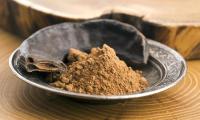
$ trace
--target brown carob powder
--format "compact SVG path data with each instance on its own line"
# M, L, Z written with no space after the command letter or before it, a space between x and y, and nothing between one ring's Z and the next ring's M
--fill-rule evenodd
M102 48L92 48L90 54L74 49L70 49L69 52L68 59L71 63L67 68L65 72L63 72L58 80L50 85L73 92L100 95L117 95L130 94L135 92L139 92L145 89L148 85L148 84L145 78L143 77L141 72L137 70L135 71L130 67L127 66L125 62L121 60L117 57L115 52L112 48L107 45L104 44Z

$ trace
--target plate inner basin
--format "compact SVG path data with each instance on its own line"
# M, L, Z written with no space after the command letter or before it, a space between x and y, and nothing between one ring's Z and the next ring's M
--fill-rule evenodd
M148 81L150 86L149 86L150 88L159 84L163 79L165 75L165 70L162 64L158 61L152 57L150 56L147 64L139 65L135 64L130 60L122 55L117 54L117 55L120 59L125 61L127 64L127 65L131 67L135 70L140 70L144 76ZM49 76L50 75L46 73L34 72L30 73L26 72L23 68L16 65L14 63L16 63L15 59L12 60L14 67L14 68L20 75L29 80L37 84L43 85L46 86L53 87L47 84L49 83L45 80L47 76ZM13 58L17 58L16 57L16 52Z

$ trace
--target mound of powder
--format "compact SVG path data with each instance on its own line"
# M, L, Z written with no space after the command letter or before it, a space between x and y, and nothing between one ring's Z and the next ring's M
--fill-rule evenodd
M130 94L135 92L139 92L145 89L148 85L147 80L143 77L141 72L137 70L135 71L130 67L127 66L125 62L121 60L117 57L115 52L112 48L105 44L104 44L102 48L92 48L90 53L88 54L84 52L74 49L73 48L69 50L68 59L71 63L67 68L66 71L61 74L60 78L50 85L73 92L100 95L117 95Z

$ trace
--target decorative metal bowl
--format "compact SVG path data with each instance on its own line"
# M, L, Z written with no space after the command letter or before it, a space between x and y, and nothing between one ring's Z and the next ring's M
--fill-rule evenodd
M45 90L51 92L67 96L68 97L79 99L90 100L108 101L113 100L123 100L137 98L155 94L163 91L176 85L184 76L186 72L186 63L182 56L172 49L158 42L151 40L147 40L149 45L149 59L147 64L139 65L135 65L131 66L136 68L143 71L144 75L150 84L150 86L142 92L124 95L103 96L97 95L93 95L78 93L71 92L64 90L59 89L51 86L47 83L42 80L42 76L38 73L30 73L26 72L23 68L20 67L15 64L17 59L16 58L19 51L19 48L14 51L11 55L9 59L9 65L13 73L20 79L28 83L29 84L34 86Z

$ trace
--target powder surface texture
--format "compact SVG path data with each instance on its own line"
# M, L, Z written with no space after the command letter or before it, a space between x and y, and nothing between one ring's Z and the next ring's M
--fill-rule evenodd
M130 94L143 91L147 86L148 88L148 83L146 79L142 76L142 72L137 70L133 70L132 68L127 66L125 62L121 60L117 57L115 52L114 49L105 44L104 44L102 48L92 48L89 54L86 53L72 48L69 51L68 57L67 58L70 64L69 64L67 68L55 82L50 85L52 85L59 88L67 90L73 92L90 94L99 95L119 95Z

